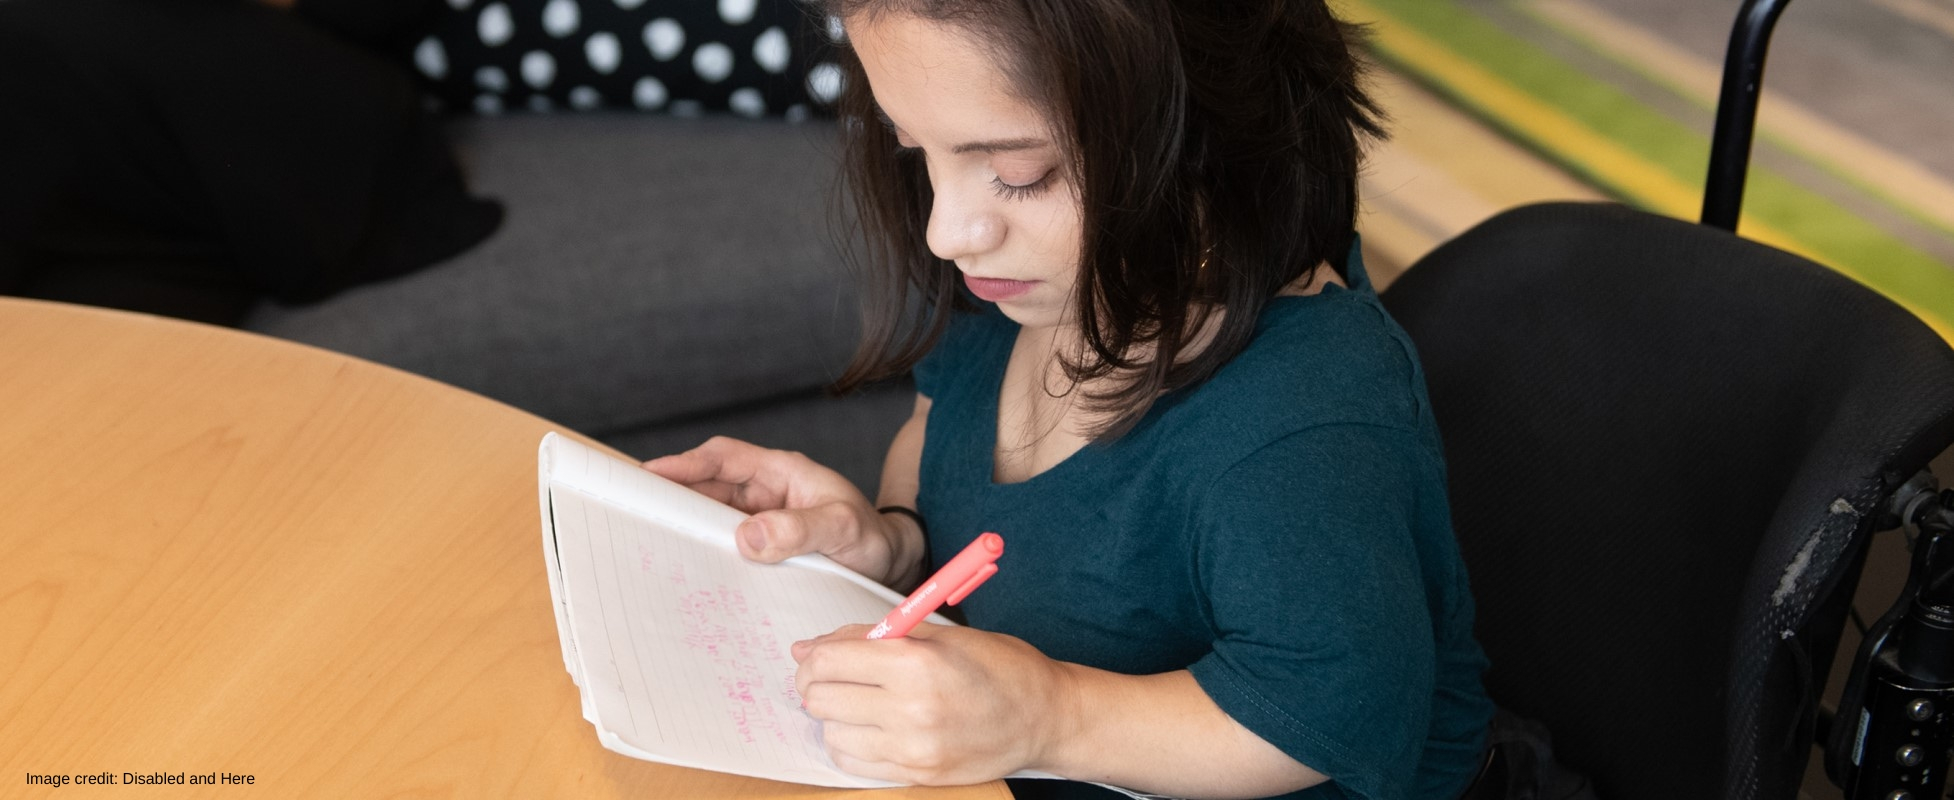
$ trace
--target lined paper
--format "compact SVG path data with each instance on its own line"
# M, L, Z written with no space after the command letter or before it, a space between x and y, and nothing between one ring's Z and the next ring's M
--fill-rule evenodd
M546 568L566 668L580 689L582 711L606 748L634 758L775 780L830 787L871 788L897 785L841 772L824 753L818 724L799 708L790 643L825 634L847 624L875 624L905 598L819 555L800 556L774 565L752 564L737 553L733 536L746 514L572 440L550 432L539 447L539 495ZM1011 777L1055 778L1047 773L1021 771ZM1106 785L1133 798L1152 797ZM955 624L934 613L929 622Z
M821 556L804 556L776 565L753 564L737 555L732 533L745 514L554 433L544 439L538 455L545 552L565 663L581 690L583 711L607 748L633 757L750 776L831 787L875 787L892 785L843 773L824 755L817 724L800 710L789 645L851 623L873 624L903 598Z

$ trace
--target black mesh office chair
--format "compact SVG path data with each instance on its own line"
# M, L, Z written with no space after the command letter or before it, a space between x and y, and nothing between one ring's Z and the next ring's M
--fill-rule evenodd
M1787 800L1796 796L1820 717L1819 701L1873 532L1891 523L1888 498L1954 442L1954 350L1908 312L1850 280L1804 259L1735 236L1769 33L1789 0L1745 0L1730 39L1700 226L1608 204L1547 204L1508 211L1437 249L1408 271L1382 298L1417 343L1446 445L1455 523L1478 603L1478 633L1492 661L1487 688L1500 705L1550 727L1560 759L1590 775L1603 800ZM1853 730L1831 737L1833 768Z
M1954 351L1907 311L1826 268L1719 230L1603 203L1530 206L1502 214L1432 252L1383 295L1420 350L1447 451L1456 525L1478 603L1478 632L1492 661L1487 688L1503 707L1548 724L1562 760L1589 774L1606 799L1793 798L1811 748L1816 707L1882 501L1954 440Z

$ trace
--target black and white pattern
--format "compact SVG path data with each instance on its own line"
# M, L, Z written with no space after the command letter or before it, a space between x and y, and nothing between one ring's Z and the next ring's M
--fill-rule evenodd
M687 114L725 110L752 117L775 116L798 119L825 113L840 93L842 73L831 61L840 26L797 0L446 0L429 33L414 46L410 59L432 94L448 109L490 114L514 111L573 111L629 109Z

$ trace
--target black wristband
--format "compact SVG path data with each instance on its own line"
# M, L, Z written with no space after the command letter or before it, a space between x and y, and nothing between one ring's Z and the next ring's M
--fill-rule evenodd
M892 505L877 508L878 513L885 514L894 513L906 516L915 521L921 533L927 538L927 526L922 517L916 510L902 506Z

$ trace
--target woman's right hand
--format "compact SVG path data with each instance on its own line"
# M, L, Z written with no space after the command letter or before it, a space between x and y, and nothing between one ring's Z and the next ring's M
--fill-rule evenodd
M727 437L715 437L689 451L644 462L645 469L752 515L735 530L738 551L753 562L772 563L806 553L819 553L863 575L896 588L912 580L921 569L924 545L919 527L901 515L884 515L846 478L799 453L769 449Z

